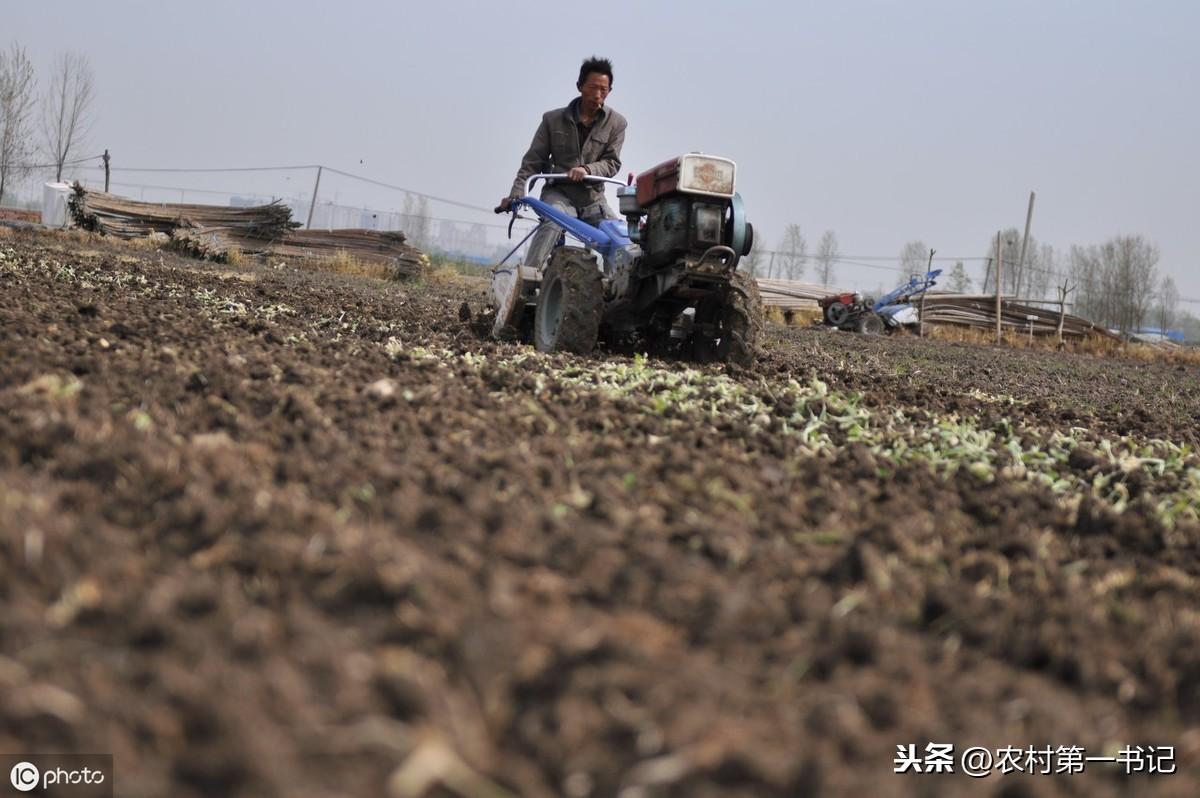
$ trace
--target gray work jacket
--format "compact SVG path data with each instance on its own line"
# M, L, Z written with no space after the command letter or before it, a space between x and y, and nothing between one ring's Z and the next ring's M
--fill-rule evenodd
M607 106L602 106L585 141L580 142L577 124L580 99L576 98L568 106L545 113L528 150L524 156L509 195L515 198L525 195L525 183L529 176L539 173L564 173L576 166L584 166L590 174L605 177L615 177L621 166L620 155L627 123L623 116ZM555 185L578 209L604 199L603 184L574 183L563 179Z

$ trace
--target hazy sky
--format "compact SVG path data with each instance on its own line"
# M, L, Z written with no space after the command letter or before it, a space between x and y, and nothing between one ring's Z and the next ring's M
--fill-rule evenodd
M218 167L321 163L471 205L491 207L506 192L541 113L572 99L579 61L593 53L613 58L616 80L608 103L629 118L623 170L639 171L684 151L704 150L737 160L739 187L759 234L774 248L788 223L799 223L813 248L825 228L837 232L843 256L896 256L906 241L919 238L946 256L979 257L998 227L1023 227L1029 191L1038 192L1032 234L1065 255L1071 244L1098 243L1114 235L1140 233L1161 247L1160 270L1174 276L1184 296L1200 300L1200 52L1200 4L1190 0L946 2L687 2L529 3L258 1L188 3L95 1L5 3L0 42L24 44L43 78L55 54L68 48L90 57L100 93L90 150L111 149L115 166ZM321 186L345 203L397 207L403 196L332 177ZM867 287L898 282L896 272L844 267L838 277ZM212 176L118 174L117 179L184 186L212 185ZM435 205L434 215L497 222L466 210ZM243 175L220 178L256 191L269 176ZM282 178L311 192L311 174Z

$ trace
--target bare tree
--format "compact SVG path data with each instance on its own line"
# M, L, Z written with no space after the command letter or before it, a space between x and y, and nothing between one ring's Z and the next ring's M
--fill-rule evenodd
M789 224L786 229L780 247L779 255L781 268L781 272L786 279L799 279L803 276L808 259L807 250L807 243L798 224Z
M1056 288L1055 281L1059 276L1057 271L1058 257L1052 245L1044 244L1036 247L1036 240L1031 234L1027 255L1021 297L1026 298L1043 299L1049 296L1052 289Z
M56 168L56 181L61 181L64 165L70 156L82 149L91 121L91 108L95 95L93 72L87 58L79 54L67 52L59 56L54 63L43 107L42 129L46 148Z
M1001 256L1003 260L1002 277L1003 281L1002 292L1010 296L1018 296L1018 275L1016 266L1019 260L1022 233L1013 226L1000 232ZM989 237L988 243L984 251L986 257L992 258L985 276L981 292L985 294L995 293L996 287L995 283L996 265L994 261L996 254L996 240L994 235ZM1031 235L1029 248L1036 251L1036 242ZM1026 273L1031 270L1026 268Z
M1030 235L1026 249L1024 269L1017 268L1020 259L1022 234L1015 226L1001 231L1001 255L1003 259L1003 293L1011 297L1040 299L1049 296L1055 287L1057 256L1052 246L1039 244L1035 236ZM995 266L996 244L995 237L991 235L984 251L985 257L991 259L981 287L981 293L990 294L995 293Z
M1063 333L1067 304L1067 297L1077 287L1071 285L1069 278L1064 278L1061 286L1056 286L1058 294L1059 315L1059 319L1057 327L1057 338L1059 346L1063 347Z
M930 248L921 240L907 242L902 249L899 257L901 269L907 274L924 274L927 269Z
M30 123L33 111L35 82L33 67L23 47L13 43L8 50L0 53L0 202L4 197L6 188L10 182L23 176L27 171L28 161L34 150L34 144L30 134Z
M759 245L760 235L754 235L752 243L752 247L750 253L744 256L745 264L745 269L750 277L759 277L762 270L763 251ZM766 277L770 277L769 272Z
M967 275L963 261L957 261L947 277L947 286L950 291L956 293L969 293L972 286L972 279Z
M828 285L833 281L834 265L839 256L839 247L836 235L832 230L826 230L823 234L818 246L815 256L816 278L822 285Z
M1139 236L1121 236L1116 239L1117 255L1117 262L1123 278L1123 293L1127 298L1128 306L1125 330L1135 331L1141 327L1149 316L1154 302L1158 279L1156 266L1159 259L1158 247Z
M1159 292L1158 305L1158 321L1160 329L1165 337L1168 330L1174 323L1178 313L1179 295L1175 282L1170 276L1165 276L1162 281Z
M1071 278L1078 286L1076 313L1098 323L1128 333L1136 331L1144 322L1154 301L1157 281L1156 267L1159 257L1158 247L1139 235L1114 237L1102 244L1084 247L1074 246L1071 251Z
M1108 311L1104 287L1104 267L1099 246L1072 245L1070 253L1070 279L1077 287L1074 312L1099 324L1108 325Z
M1183 334L1185 343L1200 343L1200 320L1186 311L1182 311L1177 314L1174 326Z

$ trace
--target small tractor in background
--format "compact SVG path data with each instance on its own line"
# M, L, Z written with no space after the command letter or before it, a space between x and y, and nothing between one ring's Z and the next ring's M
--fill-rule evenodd
M625 220L604 220L593 226L531 196L514 199L509 207L515 222L520 208L528 208L542 221L556 224L564 231L543 270L504 265L525 241L520 242L493 270L493 294L497 311L495 331L517 331L540 351L590 353L601 338L613 343L631 340L644 351L677 352L697 360L751 364L762 324L761 298L755 281L738 268L740 259L751 251L753 235L740 195L734 191L735 163L727 159L692 152L664 163L625 183L607 178L584 179L618 184L619 209ZM564 174L540 174L529 177L527 193L538 180L563 180ZM565 235L579 241L584 247L566 246Z
M844 293L827 296L819 300L825 323L838 329L868 334L879 334L908 325L917 324L919 320L918 313L912 302L932 287L941 273L939 269L927 272L923 275L913 275L908 282L876 300L864 297L858 293Z

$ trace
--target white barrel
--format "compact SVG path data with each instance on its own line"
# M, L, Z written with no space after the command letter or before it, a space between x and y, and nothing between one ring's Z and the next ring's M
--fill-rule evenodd
M69 210L68 202L73 190L71 184L63 182L48 182L44 184L43 192L41 222L44 226L58 228L69 227L74 224Z

